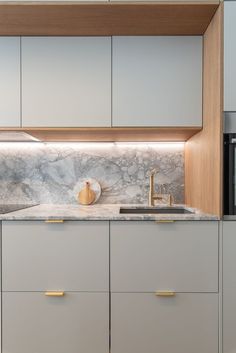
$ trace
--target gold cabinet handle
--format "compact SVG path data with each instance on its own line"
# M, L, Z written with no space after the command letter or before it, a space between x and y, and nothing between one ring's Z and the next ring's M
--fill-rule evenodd
M45 223L64 223L64 220L60 219L48 219L50 220L45 220Z
M163 223L173 223L176 221L174 220L158 220L154 222L158 223L156 224Z
M156 291L155 294L156 296L165 297L172 297L176 295L176 292L174 291L164 290L166 291Z
M66 294L62 291L47 291L46 293L45 291L45 296L52 297L62 297Z

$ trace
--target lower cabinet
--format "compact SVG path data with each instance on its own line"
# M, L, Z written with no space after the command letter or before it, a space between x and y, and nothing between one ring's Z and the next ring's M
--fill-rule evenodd
M81 293L69 292L61 297L46 297L44 293L34 292L5 292L2 297L3 309L3 340L2 353L67 353L109 353L109 293Z
M70 221L57 224L38 221L2 222L2 309L2 353L109 353L109 222L82 222Z
M219 253L218 222L187 222L164 223L123 221L109 222L66 222L62 224L46 224L42 222L21 222L2 222L2 353L218 353L219 302L218 293L219 289L218 278ZM235 267L233 260L233 239L229 238L226 250L230 257L224 265L231 275L226 277L228 308L227 326L232 323L232 331L236 325L235 310L230 317L230 307L234 299L230 294L230 288L234 288L232 274ZM229 340L233 341L233 330ZM228 349L226 353L234 353Z
M203 221L193 222L184 221L171 223L139 222L111 222L111 239L110 243L111 255L111 353L218 353L218 312L218 250L218 222L207 222Z
M223 341L223 353L236 353L236 306L235 302L236 294L236 229L236 221L224 221L223 224Z
M111 352L114 353L187 353L218 353L218 295L210 293L178 293L173 297L158 297L150 293L113 293L111 300Z

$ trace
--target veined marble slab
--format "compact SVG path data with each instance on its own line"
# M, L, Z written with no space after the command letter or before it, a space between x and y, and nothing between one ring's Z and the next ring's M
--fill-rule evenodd
M105 204L123 203L144 204L148 201L149 179L149 173L153 168L158 168L159 172L156 177L156 192L160 191L160 184L165 184L164 192L172 194L176 203L184 203L184 143L178 143L58 143L31 143L0 143L0 203L76 204L76 185L83 178L95 178L102 186L102 196L98 203Z

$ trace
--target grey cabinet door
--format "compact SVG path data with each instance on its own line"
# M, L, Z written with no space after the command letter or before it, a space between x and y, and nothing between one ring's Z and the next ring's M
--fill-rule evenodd
M3 274L2 281L3 291L44 291L51 290L94 291L108 291L109 287L109 222L79 222L73 221L62 224L48 224L38 221L12 222L3 222L2 229L2 270Z
M66 293L64 297L56 298L45 297L43 293L9 293L3 293L3 342L2 353L79 353L109 353L109 297L108 293Z
M191 222L177 222L169 224L162 223L158 224L154 222L111 222L111 288L113 292L154 292L157 290L174 290L178 292L218 292L218 222L209 222L205 221Z
M157 297L153 294L135 293L114 293L112 296L111 306L112 310L111 325L111 349L112 353L142 353L146 352L153 353L214 353L218 353L218 295L205 293L195 294L177 294L176 297L166 298Z
M113 126L202 126L202 37L192 36L154 36L134 37L127 37L113 37L113 42L112 46L113 54L113 70L112 78L113 86L112 90L113 96Z
M20 127L20 37L0 37L0 127Z
M236 306L235 302L236 294L236 257L235 253L236 249L236 222L232 221L233 222L223 222L223 353L236 353L236 337L235 333L236 323Z
M236 17L236 1L225 1L224 4L224 111L236 111L236 64L235 66L236 60L236 44L235 40L236 30L236 23L235 19Z
M97 127L106 127L111 125L111 41L110 37L22 37L22 123L24 127L29 126L44 127Z

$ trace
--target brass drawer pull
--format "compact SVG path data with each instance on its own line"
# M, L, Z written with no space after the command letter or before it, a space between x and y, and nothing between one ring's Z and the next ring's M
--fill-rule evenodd
M173 223L176 221L174 220L158 220L154 222L158 223L156 224L163 223Z
M50 220L45 220L45 223L56 223L54 224L59 223L64 223L64 220L60 219L48 219Z
M52 297L62 297L66 294L62 291L47 291L46 293L45 291L45 296Z
M156 296L165 297L172 297L176 295L176 292L175 291L171 291L167 290L168 291L156 291L155 294Z

